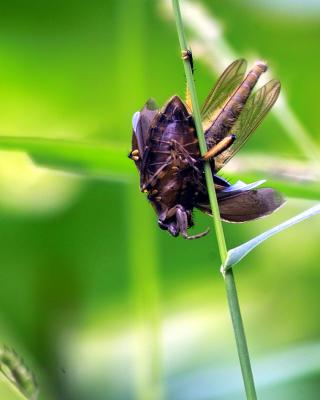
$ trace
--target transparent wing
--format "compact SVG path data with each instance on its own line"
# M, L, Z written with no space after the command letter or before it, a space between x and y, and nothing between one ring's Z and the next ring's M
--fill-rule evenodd
M214 118L215 115L223 106L235 89L237 88L244 78L247 66L247 62L243 59L238 59L228 66L222 74L218 80L216 84L209 94L204 103L201 109L201 113L202 119L204 126L204 130L207 129L206 125L211 124L211 122Z
M232 145L225 151L215 158L215 170L218 171L238 152L271 108L276 101L279 95L281 86L279 81L271 80L250 96L238 119L235 123L230 132L230 134L236 134L236 139Z

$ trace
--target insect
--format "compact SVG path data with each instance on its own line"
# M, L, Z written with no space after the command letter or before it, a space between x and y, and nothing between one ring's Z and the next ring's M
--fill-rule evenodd
M280 92L280 82L272 79L253 94L253 89L259 78L267 69L265 62L256 62L250 71L246 74L247 62L240 58L227 67L206 99L201 109L202 122L208 151L201 157L190 101L184 102L177 96L171 97L161 110L150 98L141 110L133 115L132 149L129 156L135 163L140 173L140 190L145 192L157 215L159 227L169 232L174 237L181 235L186 239L197 239L207 234L208 230L192 236L188 235L188 229L193 226L193 210L196 208L210 215L211 210L204 173L204 163L209 161L214 177L214 183L221 217L224 221L238 223L253 220L270 214L284 203L283 197L276 191L270 188L255 189L265 181L246 184L240 181L232 185L217 174L223 167L241 148L276 101ZM191 57L190 51L185 57Z

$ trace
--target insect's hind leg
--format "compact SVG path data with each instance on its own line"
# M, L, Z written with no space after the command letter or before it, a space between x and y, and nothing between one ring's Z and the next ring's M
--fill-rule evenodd
M226 150L233 144L236 139L236 135L232 134L227 136L207 151L202 158L202 160L206 161L215 157L219 155Z

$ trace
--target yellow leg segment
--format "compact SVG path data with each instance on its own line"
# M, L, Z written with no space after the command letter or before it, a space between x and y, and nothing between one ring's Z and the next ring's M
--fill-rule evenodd
M227 149L233 143L236 138L236 136L234 135L231 135L227 136L215 145L209 150L204 154L203 159L204 160L206 161L218 155Z

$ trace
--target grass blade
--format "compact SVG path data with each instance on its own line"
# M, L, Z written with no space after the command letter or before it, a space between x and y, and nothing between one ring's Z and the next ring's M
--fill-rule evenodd
M39 165L73 173L104 177L120 180L128 180L133 176L134 170L129 159L126 157L127 153L126 149L119 146L101 143L91 143L33 137L16 137L4 136L0 138L0 150L6 150L23 151L28 153L31 158Z
M228 255L226 260L222 267L221 266L221 271L223 274L233 266L239 262L249 253L256 247L263 242L278 233L296 224L301 222L306 219L316 215L320 213L320 203L284 222L271 229L266 231L245 243L239 246L228 251Z
M128 149L124 146L105 143L83 142L35 137L24 137L0 136L0 150L19 151L26 152L37 165L65 172L92 177L98 177L104 179L131 182L134 176L135 168L127 157ZM270 166L261 155L256 155L250 158L250 164L245 157L238 157L238 167L226 170L226 177L232 181L240 178L248 182L267 178L266 186L272 187L289 197L293 197L314 200L318 200L320 196L320 186L317 178L319 174L318 170L314 168L308 169L317 172L307 180L301 180L302 176L306 177L306 165L298 163L294 160L286 160L285 164L289 172L293 170L294 174L269 174ZM273 165L282 165L280 159L272 158ZM255 168L257 165L263 166L259 169Z
M3 373L0 373L0 397L1 399L10 400L27 400L27 399L15 386Z

